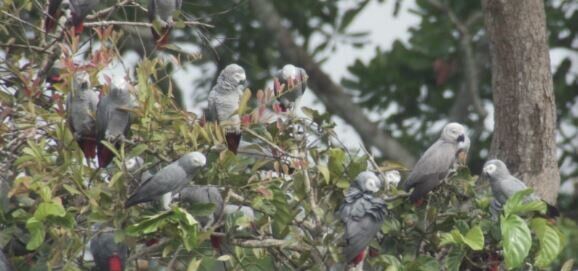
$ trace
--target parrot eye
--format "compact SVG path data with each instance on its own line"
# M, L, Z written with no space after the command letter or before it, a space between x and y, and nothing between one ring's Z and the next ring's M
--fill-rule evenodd
M487 173L488 174L493 174L496 170L497 167L495 165L491 164L487 166L485 166L483 171Z

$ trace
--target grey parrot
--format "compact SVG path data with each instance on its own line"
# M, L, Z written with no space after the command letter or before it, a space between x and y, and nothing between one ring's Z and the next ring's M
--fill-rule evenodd
M224 202L220 192L219 192L218 188L210 186L195 186L189 185L181 190L179 193L179 201L189 203L200 203L204 204L211 203L215 205L215 208L212 215L205 217L195 217L200 222L202 227L206 229L216 223L223 214L224 206ZM211 235L210 237L211 243L214 249L221 251L222 236ZM217 231L221 231L223 229L217 229Z
M217 187L212 186L208 186L188 185L179 191L178 201L192 204L199 203L204 204L208 204L210 203L216 205L212 215L204 217L198 217L197 219L201 224L205 228L210 226L216 222L221 216L223 212L224 206L224 202L220 192Z
M125 207L129 207L140 203L152 201L157 199L168 193L177 192L186 186L189 182L200 170L206 163L206 158L201 152L190 152L172 163L163 168L150 178L141 184L125 203Z
M212 89L209 94L208 101L208 108L206 112L207 121L213 122L217 122L220 126L224 128L228 149L236 154L241 140L241 123L238 111L246 80L246 75L244 69L240 66L236 64L230 64L224 68L218 76L216 85Z
M291 64L287 64L275 75L274 93L280 103L281 111L285 112L294 110L298 100L304 93L307 87L308 76L305 70L302 68L297 67Z
M404 191L408 191L413 188L410 198L411 202L417 202L424 196L439 185L444 180L465 155L466 158L469 150L469 137L467 136L465 127L457 123L449 123L443 129L440 138L431 146L425 152L418 161L412 170L403 186Z
M83 23L84 18L98 6L101 0L49 0L48 7L47 15L45 21L45 31L49 32L53 31L56 27L58 21L64 10L70 9L71 22L74 27L74 32L77 36L82 33L84 28Z
M102 97L97 107L96 118L96 135L99 167L104 168L112 161L115 154L100 142L105 140L114 144L116 148L120 148L120 141L125 140L129 132L131 117L131 113L127 110L133 107L135 102L134 98L128 89L128 82L113 84L112 88L107 96Z
M3 252L4 251L0 250L0 270L3 271L14 271L14 270L11 264L8 260L6 256Z
M149 0L148 7L148 18L151 23L158 22L161 28L160 34L153 26L151 29L154 39L158 47L168 44L169 35L172 27L174 26L173 16L176 11L181 9L182 4L182 0Z
M99 233L90 241L90 250L95 262L96 268L95 270L104 271L120 271L124 270L125 264L128 254L128 248L126 245L119 243L115 243L114 238L114 232L109 231Z
M484 177L485 177L489 180L494 198L490 206L490 210L494 215L500 212L507 200L517 192L527 189L528 187L524 182L511 175L505 163L500 160L494 159L495 160L490 160L485 163L482 172ZM547 217L555 217L559 216L559 212L556 207L546 203L547 207ZM525 200L531 201L542 200L535 194L530 194Z
M381 227L385 219L387 212L387 207L384 201L373 194L377 192L384 186L383 182L372 172L366 171L359 174L351 185L346 194L344 201L338 210L338 214L345 227L344 240L345 238L345 246L343 249L343 254L347 263L356 266L364 259L366 249Z
M67 114L67 120L75 138L87 159L96 157L96 133L95 114L100 95L91 88L89 76L86 72L78 72L73 76L72 89L67 98L66 104Z

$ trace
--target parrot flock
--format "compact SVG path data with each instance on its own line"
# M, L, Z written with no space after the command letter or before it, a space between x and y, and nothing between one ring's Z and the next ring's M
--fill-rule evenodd
M363 263L367 250L390 214L386 203L379 192L386 187L400 185L402 189L409 193L408 201L417 207L461 166L466 165L470 144L467 129L459 123L450 123L444 126L438 139L425 151L404 181L398 171L388 171L383 179L371 171L363 171L353 179L336 214L344 227L342 256L345 263L351 266L357 266ZM72 75L69 94L66 101L67 121L73 136L87 161L97 158L99 168L107 168L114 159L114 153L105 142L119 150L124 142L130 141L131 110L137 106L130 81L122 80L112 83L106 96L92 88L89 73L78 71ZM222 232L225 228L217 223L224 217L240 213L254 222L256 216L253 209L248 206L226 204L218 187L195 185L191 182L206 167L207 161L204 153L192 151L163 167L154 174L140 156L125 161L124 166L138 183L125 203L125 208L153 201L161 202L162 209L169 210L173 200L183 204L211 204L215 207L211 214L196 218L204 230L215 226L215 233ZM237 155L239 150L251 144L241 140L243 132L239 110L241 99L247 85L247 77L244 68L237 64L229 64L220 71L215 84L208 94L208 107L204 112L206 122L219 127L223 130L228 150ZM288 64L275 74L273 89L279 111L294 114L307 87L308 74L303 68ZM527 188L526 184L512 175L504 162L495 159L485 162L481 176L489 181L493 198L489 208L493 214L499 214L506 201L516 193ZM97 270L119 271L124 270L129 251L126 245L114 242L114 228L103 228L90 240L90 251L93 256ZM75 34L82 34L84 18L94 10L100 1L86 0L49 0L44 29L48 32L54 31L61 16L66 13L67 25L73 26ZM182 5L182 0L149 0L148 15L154 40L158 47L167 46L171 29L175 23L173 18ZM214 233L211 238L212 247L221 253L223 239ZM0 270L13 270L5 255L0 250ZM559 215L556 207L548 205L547 217L555 217ZM537 195L532 194L525 200L530 201L541 200ZM248 156L261 154L245 151Z

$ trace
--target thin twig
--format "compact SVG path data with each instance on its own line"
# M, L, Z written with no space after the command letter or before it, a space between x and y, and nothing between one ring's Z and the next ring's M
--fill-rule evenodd
M119 21L111 20L109 21L104 21L88 22L84 23L85 28L86 27L100 27L114 25L125 26L146 27L153 27L153 24L145 22L141 22ZM184 21L183 23L188 26L201 26L211 28L214 26L204 23L203 23L196 21Z

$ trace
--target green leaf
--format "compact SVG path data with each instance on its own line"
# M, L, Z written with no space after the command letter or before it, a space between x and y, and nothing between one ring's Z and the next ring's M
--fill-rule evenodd
M529 197L534 191L530 188L524 190L517 192L511 197L508 200L504 206L504 211L506 216L509 216L510 214L519 215L529 212L534 211L538 211L541 213L546 213L546 207L545 203L539 200L529 201Z
M318 164L317 168L319 172L323 177L326 184L329 184L330 182L330 175L329 168L325 166L319 165Z
M156 215L147 217L141 221L127 227L126 231L128 235L135 236L139 235L141 233L147 234L148 233L156 232L158 229L160 227L168 222L167 220L172 216L172 211L168 211Z
M66 215L66 211L64 209L61 205L54 202L42 202L35 211L34 216L38 221L43 221L49 216L53 216L62 217Z
M572 270L575 261L574 259L570 259L565 262L564 263L561 268L560 271L572 271L573 269Z
M202 261L202 259L192 258L187 268L187 271L197 271L199 268Z
M44 242L46 232L45 231L44 224L40 221L34 217L31 218L27 220L26 227L27 229L30 233L30 239L26 245L26 249L31 251L36 249L40 247Z
M516 215L511 215L509 216L502 216L501 221L501 227L502 239L504 250L504 255L507 268L510 269L516 268L522 265L530 250L532 242L530 231L525 221L520 217Z
M444 262L446 269L443 270L454 271L459 271L460 269L461 264L465 255L466 255L466 251L461 247L453 247L449 253L445 258Z
M475 226L468 231L466 235L463 239L464 243L469 246L472 250L477 251L479 251L483 249L484 245L484 236L480 226Z
M450 244L464 244L464 238L462 234L456 229L455 229L448 233L442 233L441 238L441 240L439 246L444 246Z
M331 174L332 174L334 178L338 178L343 174L344 170L345 153L342 149L338 148L333 148L329 150L329 158L328 167Z
M560 240L560 237L555 229L554 229L549 225L547 220L542 218L535 218L531 221L530 225L533 230L536 234L539 241L539 249L535 258L534 264L540 268L545 268L549 266L551 262L555 259L560 252L562 248Z

